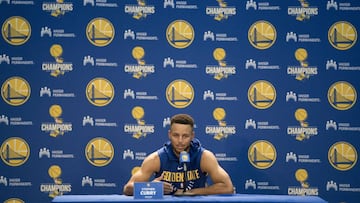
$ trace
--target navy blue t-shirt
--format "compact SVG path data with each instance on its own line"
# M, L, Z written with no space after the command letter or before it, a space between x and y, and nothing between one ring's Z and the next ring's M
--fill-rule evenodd
M173 151L170 141L169 141L161 148L157 151L160 158L160 171L155 174L155 178L159 177L164 172L163 180L172 184L174 188L174 193L178 189L182 189L186 187L186 190L190 190L194 188L205 187L207 180L207 173L203 172L200 167L200 162L202 154L204 149L201 145L199 140L193 139L191 142L189 151L190 163L187 163L187 168L186 177L187 179L186 184L184 187L183 184L185 179L185 175L183 165L179 164L179 159Z

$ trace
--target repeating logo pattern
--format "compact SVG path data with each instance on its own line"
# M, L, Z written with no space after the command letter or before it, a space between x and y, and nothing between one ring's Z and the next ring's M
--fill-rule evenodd
M194 132L204 146L214 152L216 159L229 171L238 193L254 193L320 196L327 201L342 202L356 202L360 189L358 158L360 124L357 94L360 68L358 35L360 3L354 0L334 0L322 1L304 0L272 1L255 0L239 1L214 0L210 1L170 0L155 1L133 0L124 1L108 0L84 0L80 1L52 0L44 1L22 0L0 0L0 83L1 87L0 112L0 186L2 202L50 202L53 198L70 192L74 194L118 193L131 175L139 170L142 160L166 141L171 116L177 113L190 113L195 119Z

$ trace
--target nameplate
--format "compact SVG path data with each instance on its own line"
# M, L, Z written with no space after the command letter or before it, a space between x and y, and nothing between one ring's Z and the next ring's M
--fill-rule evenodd
M163 182L135 182L134 185L134 199L162 199L163 197Z

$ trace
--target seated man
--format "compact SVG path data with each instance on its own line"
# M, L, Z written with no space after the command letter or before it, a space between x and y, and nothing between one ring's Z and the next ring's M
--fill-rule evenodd
M194 136L194 121L191 116L184 114L179 114L172 117L169 131L168 132L169 141L162 147L145 158L140 168L130 179L125 185L122 192L126 195L133 195L134 189L134 182L148 182L155 173L155 179L151 181L162 181L164 184L164 194L187 195L200 195L223 194L231 194L235 191L230 177L226 171L220 166L216 158L212 152L202 147L199 141ZM184 151L188 152L190 157L190 162L187 168L187 177L184 182L184 174L183 167L179 162L179 154ZM212 185L206 185L208 175L212 181Z

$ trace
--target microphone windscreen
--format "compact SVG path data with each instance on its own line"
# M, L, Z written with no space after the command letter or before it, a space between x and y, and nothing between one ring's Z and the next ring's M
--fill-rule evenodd
M190 158L189 153L185 152L187 151L182 151L180 154L180 159L179 157L180 163L189 163L190 162Z

